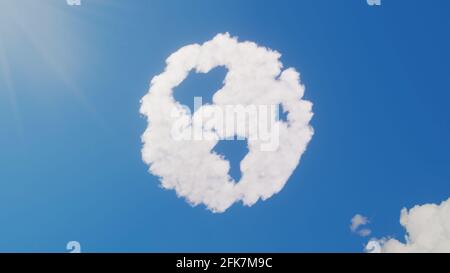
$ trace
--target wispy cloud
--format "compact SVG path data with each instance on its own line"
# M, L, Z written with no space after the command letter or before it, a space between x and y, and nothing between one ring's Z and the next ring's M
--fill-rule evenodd
M352 232L357 234L363 237L369 236L371 234L371 230L367 228L359 228L361 227L368 224L369 222L368 218L360 214L357 214L353 216L351 220L350 229Z

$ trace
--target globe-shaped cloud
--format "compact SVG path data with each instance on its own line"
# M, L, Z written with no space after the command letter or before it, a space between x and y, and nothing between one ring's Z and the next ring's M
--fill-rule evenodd
M217 35L213 39L202 44L192 44L183 47L171 55L166 61L167 65L163 73L153 77L149 91L142 99L140 112L148 118L148 127L142 135L143 146L142 156L152 174L159 177L162 188L175 190L178 196L186 198L192 205L203 204L213 212L223 212L235 202L240 201L249 206L253 205L260 199L268 199L281 190L299 163L300 159L313 135L313 130L309 124L312 117L312 103L303 99L304 87L300 82L299 73L293 68L282 70L279 53L250 42L240 42L226 33ZM211 104L203 105L192 114L173 97L173 89L177 86L194 70L198 73L207 73L217 66L224 66L228 70L221 89L216 91ZM220 139L228 139L233 136L247 139L249 153L239 162L242 175L240 181L234 181L229 174L230 165L227 159L212 151ZM280 106L288 114L285 121L278 119L273 106ZM247 127L243 130L235 124L248 120ZM239 109L247 114L233 119L239 113ZM262 120L270 125L261 124L261 116L267 117ZM261 130L265 125L269 130ZM265 115L260 114L266 109Z

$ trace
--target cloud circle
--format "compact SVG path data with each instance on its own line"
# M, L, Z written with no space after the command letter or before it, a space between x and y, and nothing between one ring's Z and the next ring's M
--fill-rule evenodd
M293 68L282 70L279 53L258 45L252 42L240 42L226 33L217 35L213 39L202 44L186 45L168 57L164 72L154 77L151 81L149 92L142 98L140 112L147 117L148 126L142 136L142 157L152 174L159 177L162 188L175 190L178 196L183 197L193 205L203 204L213 212L223 212L235 202L240 201L249 206L254 205L259 199L266 200L282 189L296 167L313 134L313 130L309 123L312 117L312 103L303 99L304 87L300 82L299 73ZM213 122L201 123L200 118L224 109L230 105L239 106L281 106L287 113L287 121L268 119L277 131L275 135L274 128L268 131L269 135L258 135L258 126L250 124L248 131L241 132L236 129L220 130L216 118ZM206 73L217 66L224 66L228 70L221 89L215 92L212 105L203 105L191 115L187 109L173 98L173 89L186 79L189 72ZM234 136L247 137L249 153L241 160L240 167L242 173L240 181L235 181L229 176L230 163L212 150L220 139ZM205 137L199 139L183 138L183 134L194 131L198 128ZM181 138L174 137L174 127L182 121ZM276 143L275 149L267 149L268 139ZM227 123L225 128L235 128ZM277 137L271 140L270 136Z

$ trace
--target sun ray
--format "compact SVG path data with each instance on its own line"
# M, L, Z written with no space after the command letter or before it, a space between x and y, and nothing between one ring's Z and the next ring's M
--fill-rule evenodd
M6 86L6 90L9 101L10 106L12 110L12 116L14 120L14 123L16 127L16 133L22 142L24 138L24 130L22 121L21 114L17 101L16 93L15 92L10 69L8 62L7 56L5 52L2 40L0 38L0 72L1 70L0 76L2 76Z
M23 33L30 43L30 44L40 55L44 61L52 70L57 76L60 81L67 87L65 90L71 93L78 102L90 113L103 129L107 129L106 123L80 87L76 83L71 75L66 59L72 60L71 50L71 46L70 31L70 27L65 24L68 16L64 10L56 7L54 3L41 1L25 1L27 5L15 5L7 4L2 7L8 11L4 12L8 17L6 19L10 29L6 28L10 33L15 31ZM48 41L45 37L52 37L52 39L57 39L58 44L57 49L62 50L63 53L58 56L48 45ZM9 81L8 85L10 90L12 90L12 81L10 76L8 76ZM3 55L6 56L9 49L3 46ZM13 95L11 101L13 101L17 112L18 107ZM40 22L40 27L38 32L36 27L35 22ZM3 61L2 67L6 66L6 61ZM6 30L0 29L0 35Z

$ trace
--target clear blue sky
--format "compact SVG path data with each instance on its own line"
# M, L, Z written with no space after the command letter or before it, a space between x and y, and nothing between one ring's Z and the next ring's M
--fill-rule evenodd
M383 0L380 7L368 7L365 0L245 1L155 1L83 0L80 7L67 6L64 0L0 0L0 251L39 251L64 252L67 241L78 240L84 252L109 251L136 251L165 252L184 251L329 252L360 252L367 240L349 232L350 217L359 212L370 217L373 236L391 235L401 239L404 233L398 222L401 207L424 203L439 203L450 196L450 76L449 1ZM213 214L201 206L193 208L171 191L162 190L141 159L140 135L146 127L146 120L139 115L139 100L147 91L150 78L163 71L165 58L183 45L207 41L222 31L280 51L284 65L299 70L306 88L306 98L314 103L314 136L298 167L282 191L273 197L250 208L238 203L223 214ZM190 78L180 89L210 90L210 86L219 86L225 72L218 70L210 75ZM232 161L241 155L238 145L228 151ZM192 97L182 95L182 99L192 102Z

